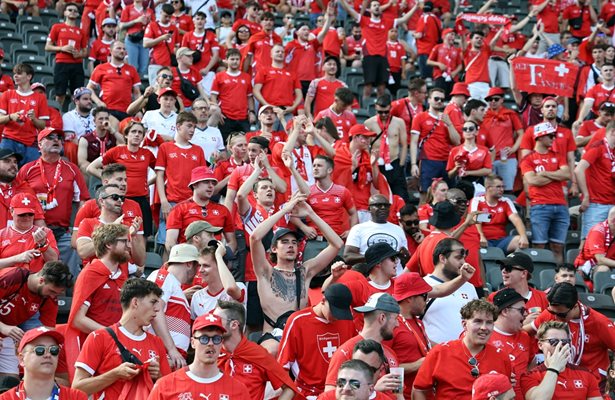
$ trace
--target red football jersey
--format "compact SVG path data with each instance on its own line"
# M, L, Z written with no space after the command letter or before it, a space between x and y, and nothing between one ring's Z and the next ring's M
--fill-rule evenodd
M411 129L413 120L416 115L424 111L422 104L417 104L417 106L413 106L407 98L404 98L393 101L391 104L391 115L401 118L404 120L406 126L408 137L408 144L410 140Z
M0 114L8 115L10 114L19 113L23 120L14 121L10 121L5 124L2 133L2 137L14 140L27 146L31 146L36 143L38 130L26 115L32 109L36 118L43 120L48 120L50 116L45 95L31 91L26 93L23 93L17 90L9 90L0 95Z
M437 67L433 68L433 78L436 79L442 76L442 73L445 72L449 75L463 62L461 50L454 46L448 46L444 44L439 44L432 48L429 56L429 60L439 62L444 64L448 67L444 71Z
M99 376L117 367L123 362L115 341L105 329L99 329L89 334L75 363L76 368L81 368L93 376ZM162 376L168 375L171 371L168 362L166 349L161 339L154 335L146 333L136 337L117 324L113 324L111 328L115 333L119 341L137 357L142 363L154 357L160 362L160 371ZM93 396L96 398L119 399L124 386L132 382L124 380L116 380L113 384ZM163 378L157 380L158 384Z
M241 381L220 373L213 377L209 378L201 378L194 374L188 369L191 367L186 367L158 380L148 398L150 400L204 399L219 400L249 400L253 399L252 395Z
M490 344L508 354L511 364L513 373L517 377L521 377L527 370L530 363L534 359L535 353L534 341L526 332L522 330L514 334L506 333L495 328L489 340ZM514 388L518 398L523 398L519 379L517 378L516 384Z
M338 320L330 322L318 317L311 308L297 311L288 318L279 347L278 362L287 369L291 371L296 378L295 383L304 396L317 396L324 391L326 372L335 351L344 343L355 336L356 332L352 321ZM313 350L318 349L318 354Z
M271 55L271 50L275 44L282 44L282 39L277 34L272 32L268 34L260 29L257 33L251 29L252 35L248 41L246 49L248 55L253 55L252 62L253 71L257 72L261 69L270 67L272 62Z
M0 182L0 229L4 228L12 223L12 216L9 212L9 208L11 200L14 196L20 193L28 193L35 195L33 189L24 182L15 181L9 185ZM42 220L45 218L40 203L34 204L35 210L35 220Z
M341 185L333 184L326 190L323 190L315 184L310 187L310 194L308 198L308 202L317 215L321 218L339 235L350 229L348 211L355 207L352 196L348 189ZM322 234L311 220L308 220L308 225L316 230L319 236Z
M23 232L17 230L13 225L0 230L0 259L4 259L10 257L20 254L26 251L36 249L37 244L34 239L33 234L39 227L34 225L29 229ZM42 269L45 261L42 255L36 257L28 263L24 263L14 264L13 266L23 267L35 273ZM59 257L59 252L55 238L50 228L43 227L47 237L47 242L50 248L54 250Z
M193 50L197 50L201 52L201 60L193 65L199 71L207 66L211 60L214 50L219 50L220 48L215 34L216 33L210 30L206 30L205 33L199 36L193 31L186 33L181 42L181 47L187 47ZM215 67L211 69L215 71Z
M573 400L595 398L602 398L602 394L599 387L598 380L592 374L581 368L568 364L564 370L557 376L557 383L552 398L560 400ZM542 364L521 376L519 381L522 395L524 395L531 389L540 385L547 371L546 370L546 365Z
M613 180L613 173L615 166L615 149L611 149L605 140L586 146L586 151L581 158L588 162L590 166L585 172L587 186L591 203L606 204L615 204L615 183Z
M84 218L80 221L79 225L75 225L77 228L77 241L81 240L92 241L92 235L95 229L102 224L101 220L97 216L92 218ZM93 254L91 256L86 258L82 258L83 265L87 265L87 264L95 259L97 255ZM133 218L129 222L128 218L123 218L122 224L130 228L130 224ZM141 224L137 233L142 235L144 231Z
M126 167L127 183L127 187L126 196L133 197L144 196L149 195L149 190L147 182L148 168L155 169L156 158L150 150L144 148L140 148L134 153L129 150L127 146L117 146L106 151L102 160L104 166L113 163L120 163Z
M485 168L492 169L492 162L489 149L483 146L478 146L470 152L466 150L463 145L458 145L460 146L453 147L449 155L446 170L449 171L455 167L456 160L464 159L465 165L465 171L473 171Z
M165 66L171 65L171 53L174 53L175 48L181 43L179 32L174 25L170 23L165 26L158 21L152 20L147 26L145 30L144 37L150 39L155 39L167 34L167 33L172 32L171 38L161 42L149 49L150 53L150 64Z
M213 226L222 227L224 233L235 233L235 227L231 214L226 207L215 202L209 201L205 207L201 207L190 198L174 206L168 217L167 224L167 230L172 229L180 229L180 235L178 239L178 243L182 243L186 241L184 234L186 229L191 222L202 220L209 222Z
M465 82L469 84L471 83L478 82L490 83L488 64L488 61L491 55L489 47L485 44L481 50L473 50L470 46L466 51L463 58L464 63L464 67L466 71Z
M96 199L91 199L86 201L83 206L79 208L75 217L73 228L73 230L78 230L82 221L87 218L99 218L100 214L100 208L98 207ZM122 206L122 212L124 216L123 221L123 225L130 226L135 217L142 217L142 213L138 203L126 198ZM144 233L139 230L140 235Z
M607 223L603 221L591 227L588 233L583 247L574 262L575 266L580 266L589 261L592 266L597 264L595 257L596 255L601 254L606 255L609 259L614 257L615 246L611 246L611 233Z
M285 62L287 67L298 80L303 81L311 81L316 79L318 72L317 68L320 64L320 51L319 53L320 44L317 39L313 39L305 43L301 43L297 38L287 44L285 47Z
M521 162L520 167L522 175L532 171L534 172L547 171L553 172L558 170L562 167L568 167L566 160L559 155L550 150L543 154L534 152L526 156ZM531 204L567 205L567 201L560 181L552 181L546 185L538 186L528 185Z
M0 74L0 94L5 92L11 89L14 89L14 83L12 79L9 75L4 74Z
M53 400L87 400L88 396L82 391L61 385L58 385L58 397ZM22 382L19 386L11 389L4 393L0 395L0 400L21 400L27 397L24 390Z
M284 68L276 68L272 66L263 66L259 68L253 84L262 84L261 93L264 99L270 104L276 106L281 106L290 107L294 102L295 96L294 89L301 89L301 85L296 75Z
M108 109L125 112L132 101L133 87L140 87L141 83L140 77L137 71L133 66L126 64L115 66L110 63L104 63L97 66L93 71L89 80L100 87L100 92L99 96L106 104Z
M217 95L218 99L218 103L225 117L234 120L245 120L248 116L248 98L252 96L252 86L250 76L244 72L239 72L232 74L227 71L223 71L216 74L211 89L211 93Z
M178 94L182 101L185 107L189 107L192 105L192 101L186 97L181 89L181 84L182 80L178 73L178 68L172 68L173 77L172 88ZM196 87L201 84L203 78L199 71L193 65L189 70L185 71L179 71L182 77Z
M517 214L516 208L510 199L505 197L499 198L493 206L487 203L485 196L472 198L470 205L470 212L477 211L488 213L492 216L490 222L483 222L481 226L485 237L489 240L501 239L509 235L506 230L510 214Z
M326 109L333 104L335 91L341 87L346 87L346 84L342 81L337 79L333 81L327 80L325 77L313 79L308 88L307 95L313 97L313 106L312 115L318 116L320 112Z
M379 19L377 20L366 16L360 15L359 24L361 26L363 41L362 39L363 53L364 56L372 56L376 55L386 57L386 44L389 30L395 26L394 22L389 20Z
M337 129L340 139L346 142L350 142L349 131L351 127L357 124L356 118L352 112L347 110L344 111L340 114L335 113L329 106L319 112L316 116L314 120L315 122L325 117L329 117L333 122Z
M82 32L81 28L77 26L75 27L69 25L65 23L57 23L52 26L47 41L61 47L68 45L72 45L77 51L80 51L87 48L88 42L88 37L86 33ZM60 51L56 52L55 63L78 64L82 63L82 58L75 58L72 54Z
M422 37L416 39L417 51L418 55L429 55L435 45L437 44L440 39L442 28L442 24L439 18L435 14L423 12L423 13L417 23L416 27L416 31L422 33Z
M421 155L419 155L420 159L425 159L437 161L447 161L452 147L449 136L448 130L446 126L439 117L435 117L427 111L418 114L413 120L411 133L419 136L419 144L424 140ZM430 132L432 133L426 141L425 139Z
M190 182L191 171L197 167L206 165L202 149L198 146L180 147L174 142L165 142L159 148L155 169L165 171L165 190L167 198L169 202L180 202L192 197L192 190L187 186Z
M132 21L144 15L148 16L149 20L155 20L155 16L154 11L150 8L144 8L138 11L135 7L133 3L123 8L120 18L120 22L124 22L123 23ZM127 34L130 34L138 32L144 32L146 25L140 23L136 23L136 24L127 29Z

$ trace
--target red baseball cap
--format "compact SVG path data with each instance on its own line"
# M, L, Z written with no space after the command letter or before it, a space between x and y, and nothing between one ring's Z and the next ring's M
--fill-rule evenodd
M490 88L486 97L485 96L485 100L487 100L491 97L496 96L504 96L505 92L502 88L497 87L494 87Z
M214 175L213 171L210 168L203 166L196 168L192 170L191 178L190 182L188 186L191 187L195 184L202 181L211 180L218 182L218 179Z
M495 397L507 392L513 388L509 378L502 374L498 373L491 373L479 376L474 383L472 389L472 400L487 400L491 397Z
M223 325L221 318L215 315L210 313L211 314L204 314L200 316L194 321L192 329L193 335L197 331L205 328L212 327L216 328L222 331L222 333L226 333L226 330Z
M170 87L165 88L161 89L158 95L158 99L165 95L171 95L175 97L179 96L178 95L177 92Z
M467 84L462 82L459 82L455 83L452 90L450 94L451 96L456 95L463 95L469 98L471 96L469 92Z
M444 38L447 34L451 33L455 33L454 29L450 28L447 28L442 31L441 38Z
M424 294L430 292L432 288L418 273L412 272L402 274L395 279L394 291L393 296L398 302L410 297Z
M39 200L33 195L29 193L18 193L11 199L10 206L15 214L18 215L26 214L30 213L34 214L36 210L35 205Z
M552 101L556 103L557 105L557 99L555 97L551 96L547 96L545 97L544 97L541 103L541 107L548 101Z
M42 326L35 329L28 330L24 335L19 343L18 352L22 352L23 348L29 343L40 337L45 336L51 337L60 345L64 343L64 336L60 332Z
M64 137L64 131L52 127L48 127L40 131L37 138L38 142L40 142L46 137L55 133L56 133L61 136Z
M376 133L368 129L362 124L357 124L350 128L349 132L349 136L351 137L360 135L362 136L371 137L376 136Z

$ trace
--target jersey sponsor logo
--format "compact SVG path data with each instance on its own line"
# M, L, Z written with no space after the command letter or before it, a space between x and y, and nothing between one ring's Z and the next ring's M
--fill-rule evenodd
M317 346L322 357L325 362L329 362L331 359L335 351L339 348L340 344L340 338L339 333L324 333L316 336Z

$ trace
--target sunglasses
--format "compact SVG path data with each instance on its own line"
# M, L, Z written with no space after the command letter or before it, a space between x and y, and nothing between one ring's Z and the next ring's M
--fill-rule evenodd
M49 354L53 356L58 356L60 352L60 348L58 345L54 345L48 346L38 345L40 346L36 346L31 350L38 356L44 356L47 351L49 351Z
M386 203L374 203L369 205L370 207L381 208L389 208L390 206L390 204Z
M380 115L386 115L390 114L390 109L388 110L376 110L376 112Z
M472 126L468 127L463 127L462 130L464 132L472 132L476 131L476 127Z
M240 33L250 33L250 31L246 29L241 29L236 32Z
M492 102L496 102L501 100L503 98L501 97L492 97L487 101Z
M104 199L110 198L115 201L121 200L123 203L125 200L125 196L117 194L108 194L101 197Z
M476 378L480 375L480 371L478 367L478 363L479 364L476 358L474 357L472 357L468 359L468 364L472 367L470 372L472 377L475 378Z
M547 311L551 314L559 318L564 319L566 318L569 313L572 309L573 308L571 308L565 312L556 312L548 308L547 307Z
M444 97L440 97L437 96L433 97L433 101L438 102L442 102L446 99Z
M525 271L525 269L512 266L508 265L501 265L500 268L501 271L507 271L505 272L510 273L514 270L521 271Z
M360 381L355 379L352 379L338 378L336 382L337 389L338 388L343 388L348 384L352 390L358 390L361 386L362 385Z
M507 307L507 308L518 311L520 314L525 315L527 313L527 309L524 307Z
M192 337L195 339L202 345L206 345L210 343L210 341L215 345L219 345L223 342L223 337L220 335L209 336L205 335L202 335L198 337Z
M403 224L409 226L417 226L421 223L420 222L417 218L417 220L410 220L402 221Z
M562 343L562 345L568 345L572 342L571 341L570 339L563 339L551 338L547 338L549 339L545 339L539 340L543 342L547 342L552 346L557 346L558 343Z
M173 77L173 75L165 74L161 74L160 77L164 79L172 79Z

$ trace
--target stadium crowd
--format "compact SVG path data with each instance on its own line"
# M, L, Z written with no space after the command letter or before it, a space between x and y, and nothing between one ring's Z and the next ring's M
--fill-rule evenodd
M490 0L472 3L466 0L258 0L82 0L0 0L0 400L11 399L211 399L443 399L476 400L615 399L615 276L615 34L615 0Z

